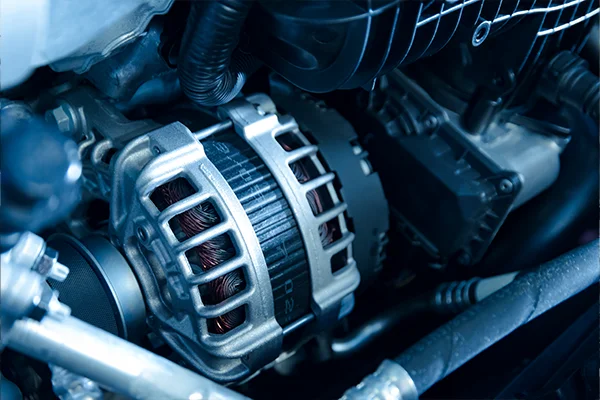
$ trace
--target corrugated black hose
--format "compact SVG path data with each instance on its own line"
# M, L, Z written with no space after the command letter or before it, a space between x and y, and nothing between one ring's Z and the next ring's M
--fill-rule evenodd
M547 66L543 73L538 87L541 95L554 104L559 105L567 105L580 110L592 118L597 124L600 118L600 78L591 71L588 62L576 54L569 51L562 51L553 58Z
M216 0L214 1L196 1L192 3L185 32L183 37L178 64L178 72L182 89L186 96L196 103L203 106L216 106L229 102L240 92L247 78L257 67L257 62L254 57L236 48L241 34L243 25L254 1L244 0Z

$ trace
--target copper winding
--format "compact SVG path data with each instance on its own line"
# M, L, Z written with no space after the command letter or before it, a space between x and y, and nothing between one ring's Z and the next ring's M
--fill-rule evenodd
M216 210L210 203L203 203L175 217L185 237L190 238L207 229L217 224L220 220ZM193 249L200 260L200 267L205 271L221 264L235 255L235 250L228 237L223 235L206 241ZM208 291L207 298L203 300L212 304L217 304L238 293L242 290L245 284L242 273L236 270L214 280L208 283ZM165 202L169 205L173 204L193 194L193 188L183 178L170 182L159 188ZM225 333L244 322L244 309L237 309L209 321L214 332L220 334Z
M318 215L325 210L318 191L315 189L307 192L307 199L314 215ZM303 164L301 160L290 165L290 167L299 183L304 183L308 181L312 178ZM333 235L336 228L335 227L331 227L329 223L324 223L319 226L319 233L322 245L325 246L333 241ZM291 151L293 147L283 142L282 147L287 151Z

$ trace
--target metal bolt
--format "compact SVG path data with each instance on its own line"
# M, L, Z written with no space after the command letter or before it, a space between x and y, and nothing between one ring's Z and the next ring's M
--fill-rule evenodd
M51 110L46 113L46 121L56 123L59 130L64 133L70 133L74 128L74 121L73 121L67 105L64 104L52 110Z
M478 25L473 34L472 39L472 44L475 48L476 47L483 43L486 39L487 38L490 31L491 23L490 21L484 21L479 25Z
M513 183L508 179L504 179L500 181L499 187L500 191L507 194L512 192L513 190Z
M425 120L425 126L429 129L434 129L438 124L438 120L435 115L429 115Z
M43 255L46 248L44 240L40 237L30 232L25 232L20 236L19 240L11 250L11 259L14 264L23 266L29 269L34 268L39 258Z
M46 248L44 253L33 269L42 275L54 280L61 282L65 280L69 273L69 268L58 262L58 252L50 248Z
M457 261L460 265L469 265L471 262L471 258L470 254L464 251L458 256Z
M144 242L148 239L148 235L146 231L143 227L138 227L137 231L137 235L139 239L143 242Z

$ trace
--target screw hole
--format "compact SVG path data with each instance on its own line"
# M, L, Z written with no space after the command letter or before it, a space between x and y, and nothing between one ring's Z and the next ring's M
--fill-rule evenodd
M503 193L511 193L513 189L513 185L511 181L507 179L503 179L500 183L499 186L500 191Z
M139 239L143 242L145 242L148 238L148 234L146 230L142 227L138 227L137 231L137 235Z
M152 152L156 155L160 154L161 152L160 148L158 146L154 146L152 149Z
M474 32L472 39L472 45L476 47L480 45L485 41L489 34L491 26L491 24L489 21L485 21L480 24L477 27Z

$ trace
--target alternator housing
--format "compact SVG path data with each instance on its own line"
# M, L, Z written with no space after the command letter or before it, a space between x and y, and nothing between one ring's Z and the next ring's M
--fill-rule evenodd
M122 247L140 281L150 313L149 324L181 357L210 378L220 381L238 380L269 363L281 353L283 333L312 319L321 328L332 326L342 313L348 312L347 305L361 279L352 254L353 233L347 227L345 214L347 207L334 186L336 175L325 167L318 157L318 148L307 140L292 117L279 115L272 101L266 95L256 95L230 103L218 111L224 121L212 127L194 133L177 121L135 139L122 150L112 168L111 231L113 241ZM221 237L232 246L232 255L217 265L197 267L192 254L207 243L217 243ZM213 210L217 212L213 224L194 231L181 226L187 213ZM230 297L218 296L219 303L207 297L205 287L222 288L221 282L234 274L244 282ZM186 195L168 204L160 204L157 194L165 192L165 186L177 181L188 188ZM243 315L242 323L223 329L224 316L234 312ZM300 161L311 174L306 179L299 177L296 166ZM318 211L310 204L316 190L320 193ZM334 232L323 242L324 225Z

